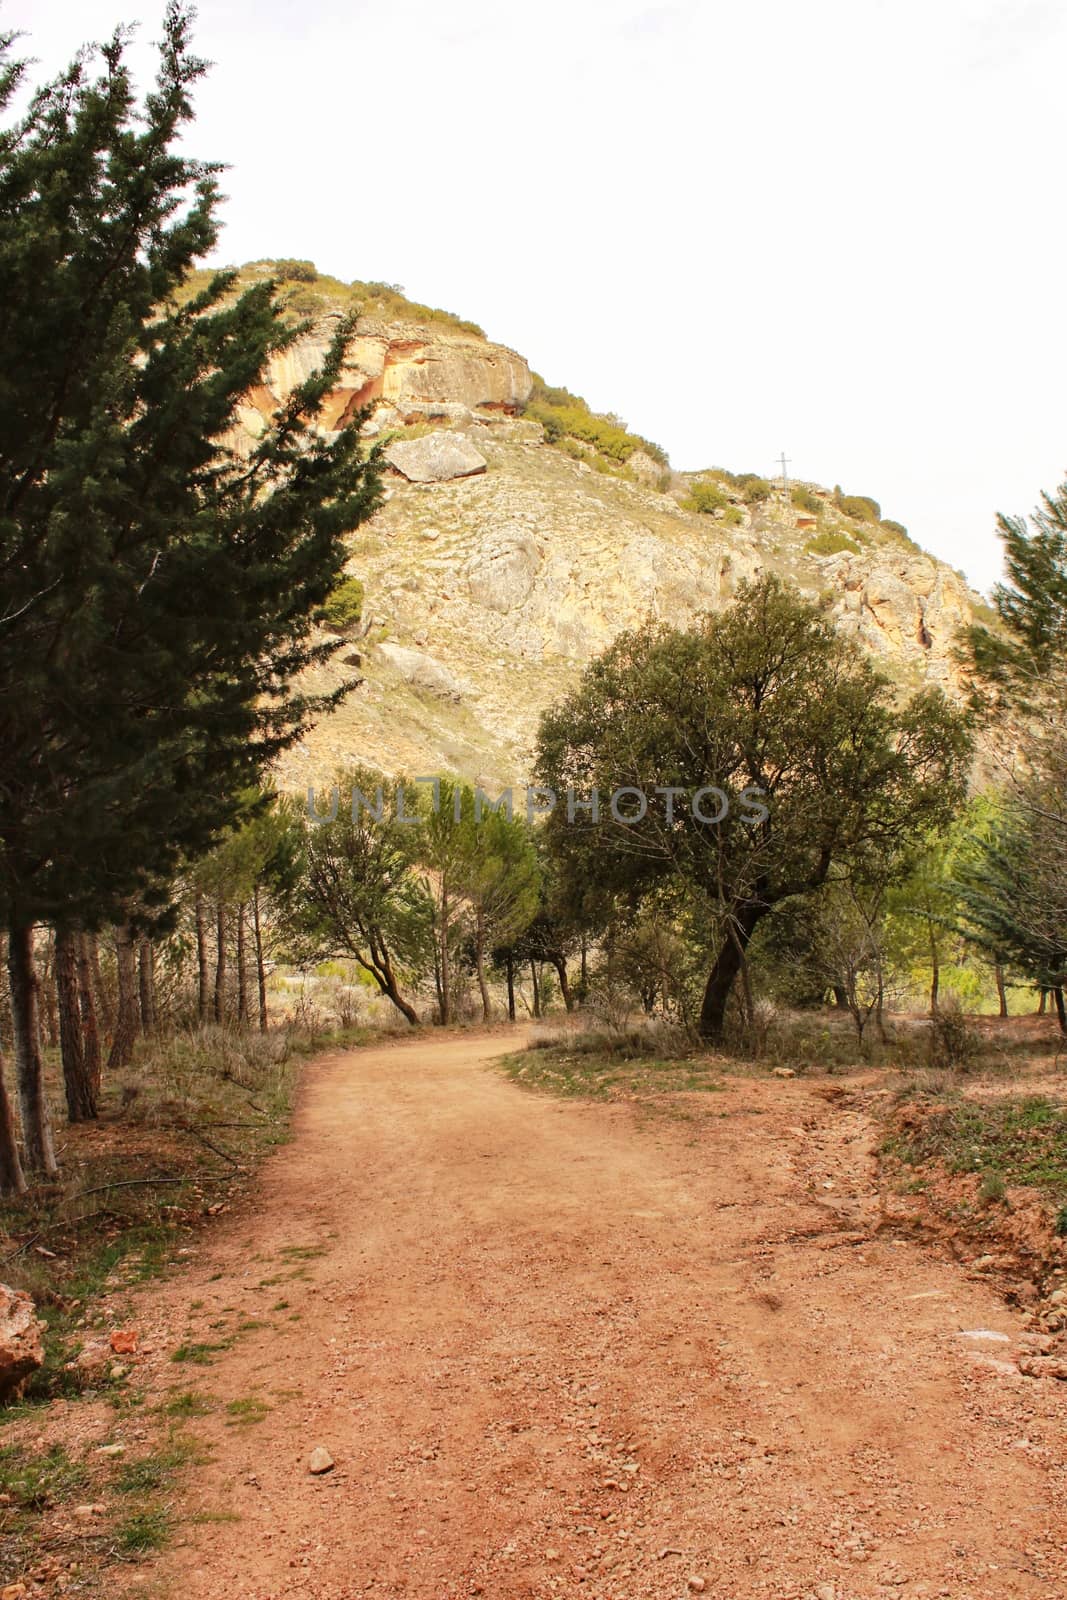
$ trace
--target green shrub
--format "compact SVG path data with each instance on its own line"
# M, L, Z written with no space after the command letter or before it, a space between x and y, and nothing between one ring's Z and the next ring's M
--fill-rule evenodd
M319 274L314 263L307 260L283 258L273 263L273 274L281 281L313 284L318 281Z
M980 1040L955 999L951 998L938 1012L931 1022L928 1037L928 1052L930 1065L941 1068L965 1068L973 1059L980 1047Z
M755 474L747 473L737 476L734 480L735 486L740 490L746 503L753 504L765 501L770 498L773 491L772 486L767 480Z
M1003 1202L1006 1196L1006 1186L1003 1178L1000 1173L993 1171L988 1171L983 1176L979 1186L979 1198L986 1204Z
M822 510L823 502L807 487L800 485L794 485L791 490L791 496L793 507L816 516Z
M727 526L739 526L743 524L745 520L744 514L741 509L730 504L726 509L721 519L722 523Z
M808 540L804 547L806 553L821 556L832 555L845 552L855 554L859 553L860 547L855 540L841 530L829 530L815 535Z
M731 503L725 493L717 484L705 480L691 483L689 494L682 503L684 508L709 515L729 507Z
M400 285L374 281L353 280L347 287L348 292L361 302L360 310L373 312L387 319L413 320L424 323L443 323L479 338L485 338L484 330L478 324L462 318L451 312L409 300Z
M869 497L860 495L845 496L838 485L834 494L835 504L844 515L858 521L877 523L881 520L881 511L878 502Z
M338 633L344 633L358 625L361 618L364 595L364 587L361 581L354 577L344 577L331 593L317 615L317 619L321 624Z
M524 414L542 424L547 442L557 444L567 437L589 444L600 454L615 462L625 463L636 450L641 450L663 468L669 464L666 452L655 443L630 432L618 417L593 413L584 399L565 389L546 385L542 379L535 375L533 390Z

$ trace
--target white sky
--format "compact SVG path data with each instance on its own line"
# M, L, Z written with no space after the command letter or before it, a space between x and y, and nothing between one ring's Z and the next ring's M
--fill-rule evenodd
M770 472L784 447L795 475L873 496L922 543L986 588L1000 572L994 511L1027 511L1067 470L1062 189L1067 10L1060 0L686 0L543 0L522 7L511 0L201 0L196 40L215 67L199 93L194 153L230 164L220 262L297 255L342 278L380 279L481 322L489 336L516 348L551 382L564 384L667 448L675 465ZM24 29L44 72L120 21L142 21L135 59L147 68L164 0L0 0L0 23Z

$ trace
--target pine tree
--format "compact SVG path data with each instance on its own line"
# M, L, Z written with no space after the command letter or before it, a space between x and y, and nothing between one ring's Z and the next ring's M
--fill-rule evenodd
M87 929L122 920L131 897L159 904L180 858L194 859L226 825L264 765L345 692L314 696L293 685L304 668L325 661L342 641L315 642L310 619L343 576L346 534L373 510L378 494L376 459L364 460L355 430L318 434L313 421L339 370L351 325L342 322L323 366L287 399L262 437L247 449L231 448L240 403L269 360L301 335L268 281L237 295L232 274L222 273L191 297L182 289L190 268L216 242L217 168L179 153L193 86L205 70L190 48L190 14L176 2L166 12L157 85L138 108L124 57L124 36L79 57L62 77L37 91L25 116L0 133L0 901L10 931L15 1043L24 1140L30 1166L53 1168L36 1034L32 930L37 922ZM26 69L10 60L10 38L0 42L0 112L9 107Z
M1044 493L1030 520L998 514L996 527L1003 544L1007 581L995 587L993 598L999 624L995 629L979 623L968 629L962 655L976 674L978 696L990 704L1031 709L1046 688L1048 676L1061 669L1067 656L1067 482L1053 494Z

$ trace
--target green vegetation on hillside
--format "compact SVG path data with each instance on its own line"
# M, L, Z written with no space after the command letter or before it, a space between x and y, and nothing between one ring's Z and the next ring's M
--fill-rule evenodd
M478 338L485 338L484 330L477 324L448 311L410 300L401 286L377 281L354 280L347 282L319 271L313 262L288 258L262 260L226 270L235 272L234 294L270 278L286 291L285 300L290 312L303 316L316 316L328 311L353 313L388 321L408 321L447 328ZM215 275L214 269L197 269L189 273L175 297L179 303L186 303L207 288Z
M345 633L357 626L361 620L364 597L364 585L359 579L346 575L334 588L317 614L317 620L330 629L339 633Z
M624 466L635 452L642 451L664 469L669 465L666 452L658 445L629 431L618 416L593 413L585 400L564 388L550 387L535 373L533 391L524 413L543 426L547 443L564 446L567 440L579 440L608 462Z
M808 539L804 547L806 553L818 556L827 556L847 552L853 554L859 554L861 546L841 529L819 532Z

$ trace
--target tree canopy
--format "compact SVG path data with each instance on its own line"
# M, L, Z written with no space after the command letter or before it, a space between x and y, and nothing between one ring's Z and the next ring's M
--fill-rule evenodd
M952 815L964 792L971 745L964 718L938 692L923 692L898 705L891 685L836 629L824 611L770 575L742 587L731 607L686 632L656 624L624 635L589 669L575 692L542 719L537 767L540 783L576 795L574 806L558 805L547 826L552 846L578 896L595 885L639 900L674 878L701 907L713 960L701 1010L701 1031L712 1040L722 1036L727 999L755 927L778 903L823 885L831 869L857 869L870 855L892 853ZM597 819L576 803L595 789L603 799ZM627 787L644 799L631 798L610 809L607 796Z

